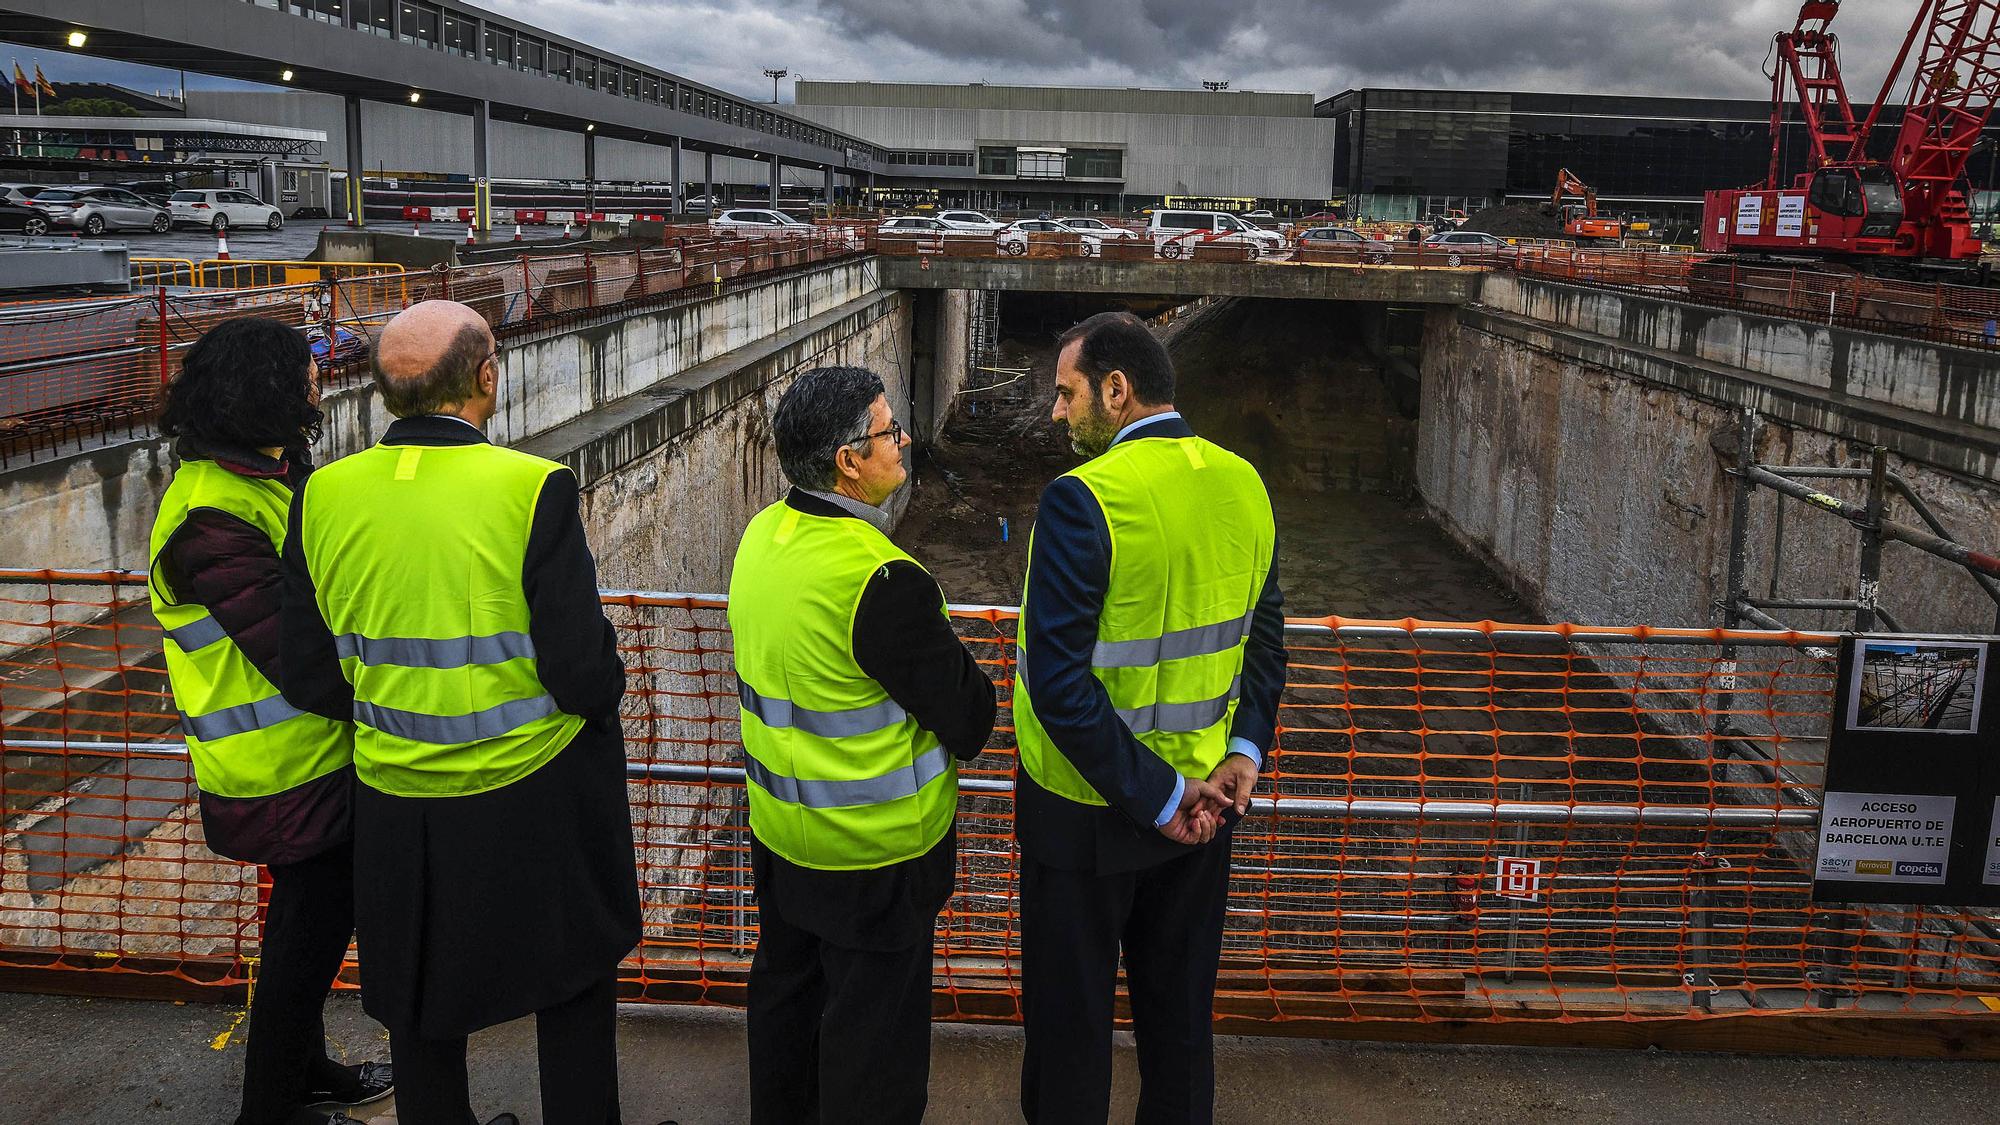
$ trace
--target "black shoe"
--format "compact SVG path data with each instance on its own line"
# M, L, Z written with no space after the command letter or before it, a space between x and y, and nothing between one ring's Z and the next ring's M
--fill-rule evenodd
M345 1081L324 1084L319 1088L308 1091L304 1096L308 1105L358 1106L376 1101L394 1092L393 1069L391 1063L365 1062L356 1065L339 1066L335 1069L345 1072Z
M518 1117L510 1112L504 1112L488 1120L487 1125L521 1125Z

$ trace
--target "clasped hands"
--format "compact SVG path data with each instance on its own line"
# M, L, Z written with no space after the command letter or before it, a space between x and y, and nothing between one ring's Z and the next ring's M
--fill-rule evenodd
M1258 766L1246 755L1230 754L1203 780L1186 778L1180 802L1173 816L1157 830L1176 842L1186 845L1206 844L1223 824L1223 810L1233 805L1239 816L1247 812L1251 794L1259 777Z

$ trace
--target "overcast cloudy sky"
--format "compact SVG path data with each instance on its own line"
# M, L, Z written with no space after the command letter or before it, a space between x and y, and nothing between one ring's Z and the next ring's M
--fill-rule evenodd
M1755 97L1769 94L1763 70L1773 35L1796 19L1797 0L784 0L484 0L490 9L729 90L769 97L764 67L785 67L806 78L1057 84L1194 86L1203 79L1230 79L1235 89L1304 90L1323 96L1363 85ZM1858 100L1871 98L1917 7L1915 0L1847 6L1836 21L1851 92ZM101 78L149 88L174 85L175 78L70 58L43 59L51 77Z

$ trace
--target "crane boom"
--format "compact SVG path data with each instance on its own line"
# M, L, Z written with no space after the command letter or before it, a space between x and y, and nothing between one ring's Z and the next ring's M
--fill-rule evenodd
M1701 246L1710 251L1778 251L1837 256L1856 262L1970 260L1980 255L1960 179L2000 92L2000 0L1923 0L1877 98L1858 120L1840 75L1837 39L1829 30L1840 0L1804 0L1793 28L1776 36L1778 63L1773 75L1772 154L1766 180L1757 187L1706 193ZM1786 184L1781 163L1783 132L1794 100L1811 144L1804 172ZM1885 160L1870 153L1874 129L1908 62L1909 67L1902 119Z

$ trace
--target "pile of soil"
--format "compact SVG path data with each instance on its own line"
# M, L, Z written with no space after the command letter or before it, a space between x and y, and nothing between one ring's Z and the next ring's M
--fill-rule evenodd
M1472 215L1460 230L1489 233L1504 238L1559 238L1564 236L1562 225L1539 204L1517 204L1484 209Z

